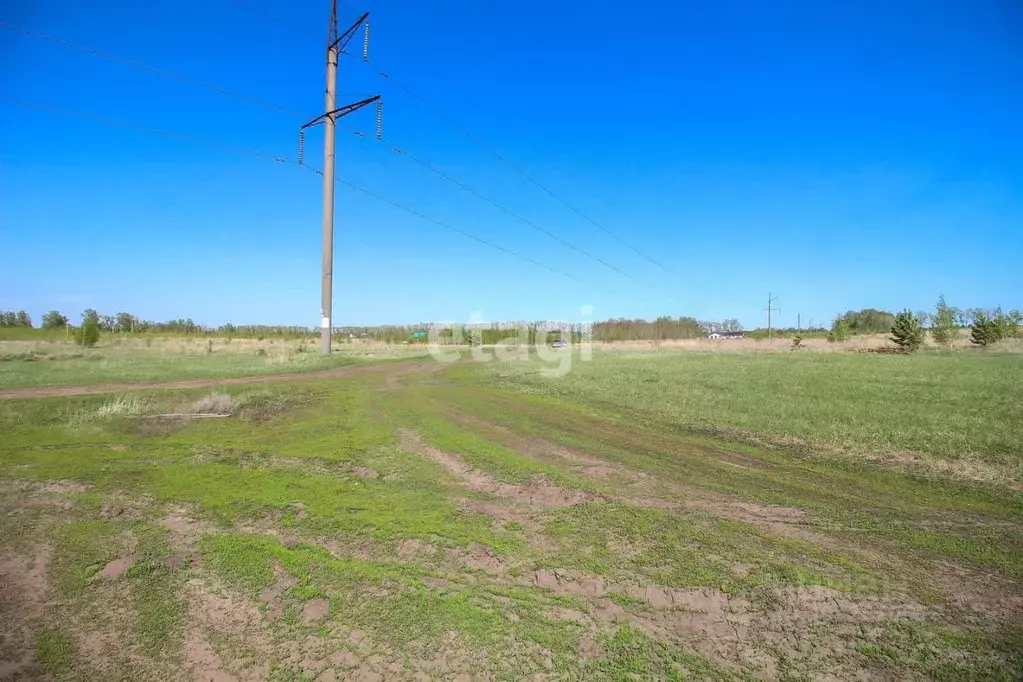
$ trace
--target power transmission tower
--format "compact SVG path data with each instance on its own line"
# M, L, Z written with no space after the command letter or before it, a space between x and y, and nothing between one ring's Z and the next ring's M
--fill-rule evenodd
M368 58L369 26L368 22L369 12L365 13L345 31L339 34L337 23L337 0L332 0L330 24L327 40L325 113L301 126L299 134L299 163L303 164L304 133L307 128L322 123L325 129L324 141L323 196L323 236L321 303L321 354L331 353L332 330L333 248L336 120L373 102L377 102L377 137L382 138L381 124L382 114L380 94L339 108L336 105L338 58L360 26L365 25L364 60Z
M768 301L768 305L766 309L767 315L767 324L768 338L770 339L772 335L772 312L780 312L780 310L772 307L773 302L777 300L777 297L772 297L769 292Z

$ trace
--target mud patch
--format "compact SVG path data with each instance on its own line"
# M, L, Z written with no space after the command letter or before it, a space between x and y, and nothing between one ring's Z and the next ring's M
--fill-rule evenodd
M128 570L133 565L135 560L134 556L129 555L121 557L109 562L101 569L97 575L98 579L106 581L115 581L121 578Z
M102 505L98 513L100 518L111 519L121 517L128 517L133 518L139 515L139 511L132 507L123 507L115 505Z
M403 539L399 544L397 552L400 558L405 559L435 555L437 551L436 545L421 540L417 538Z
M617 470L612 467L600 465L596 465L594 466L587 466L578 470L581 475L592 478L602 478L611 476L616 474Z
M514 521L521 521L525 519L526 515L510 507L495 503L478 500L458 499L459 508L463 510L486 515L502 524L504 524Z
M184 649L186 664L191 670L193 679L209 682L252 682L265 679L269 671L269 662L276 652L271 639L263 630L260 610L254 602L229 596L220 596L207 593L201 585L194 585L189 599L188 620ZM245 653L227 651L219 652L213 645L213 636L242 644Z
M284 615L284 594L292 587L297 584L298 580L287 572L279 563L273 562L274 583L262 589L258 597L267 607L267 615L272 619L278 619Z
M484 545L477 543L472 543L466 550L448 551L460 564L471 568L478 569L493 573L497 573L501 571L505 564L504 560L497 556L492 549Z
M0 554L0 679L42 679L43 673L35 659L34 646L34 636L30 626L31 619L39 614L49 593L47 577L51 555L49 547L43 545L33 557L5 554Z
M322 621L328 617L330 610L330 604L329 600L322 598L316 598L306 602L303 606L301 614L301 620L306 623L312 623Z

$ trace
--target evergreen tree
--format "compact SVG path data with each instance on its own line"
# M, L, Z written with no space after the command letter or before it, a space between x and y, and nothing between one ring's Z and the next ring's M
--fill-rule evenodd
M907 309L897 315L891 330L891 340L898 345L904 353L910 353L916 351L923 342L924 331L917 317Z
M998 322L982 312L975 312L973 324L971 328L971 342L976 345L984 347L997 341L1001 338L1001 330Z

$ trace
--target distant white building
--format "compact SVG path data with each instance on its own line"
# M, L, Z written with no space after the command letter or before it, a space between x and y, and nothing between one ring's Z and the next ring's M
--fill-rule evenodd
M709 334L708 338L712 340L717 340L721 338L721 334L715 332L710 334Z

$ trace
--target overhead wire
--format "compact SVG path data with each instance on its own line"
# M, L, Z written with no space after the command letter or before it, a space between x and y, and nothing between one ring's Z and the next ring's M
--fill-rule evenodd
M66 48L85 53L110 61L152 73L234 98L269 109L299 117L304 114L293 109L201 80L134 60L126 58L80 44L70 42L51 35L17 26L4 21L0 20L0 28L56 44Z
M428 101L402 82L396 79L367 57L358 60L372 67L379 76L388 81L448 125L516 173L587 222L619 243L660 269L672 275L678 274L642 250L631 244L619 235L599 222L541 182L470 131L452 116L439 107ZM236 5L280 25L304 34L303 30L296 25L274 16L241 0L232 0Z
M261 151L208 139L99 116L57 106L0 95L0 101L28 108L33 108L136 131L204 145L272 161L276 163L294 165L317 173L322 176L322 171L288 158L267 153ZM446 229L484 245L559 275L583 284L588 284L576 276L553 267L525 255L404 205L352 182L341 178L336 178L337 183Z
M480 199L492 205L510 216L582 255L617 273L622 275L631 280L638 283L638 279L605 260L562 238L556 234L518 213L508 208L486 195L446 173L432 164L399 147L386 140L382 140L393 153L405 157ZM358 137L366 137L359 133Z
M12 31L43 40L74 50L92 55L168 78L200 87L253 104L300 117L299 112L277 104L263 100L207 82L134 60L128 59L87 46L70 42L41 32L31 30L0 20L0 27ZM562 238L558 235L504 206L488 196L445 173L434 165L388 142L389 148L395 153L406 157L457 186L570 249L635 282L640 282L637 278L605 260ZM268 19L273 17L239 0L235 3ZM105 121L96 116L92 119L117 124L117 121ZM294 27L284 21L285 26Z

